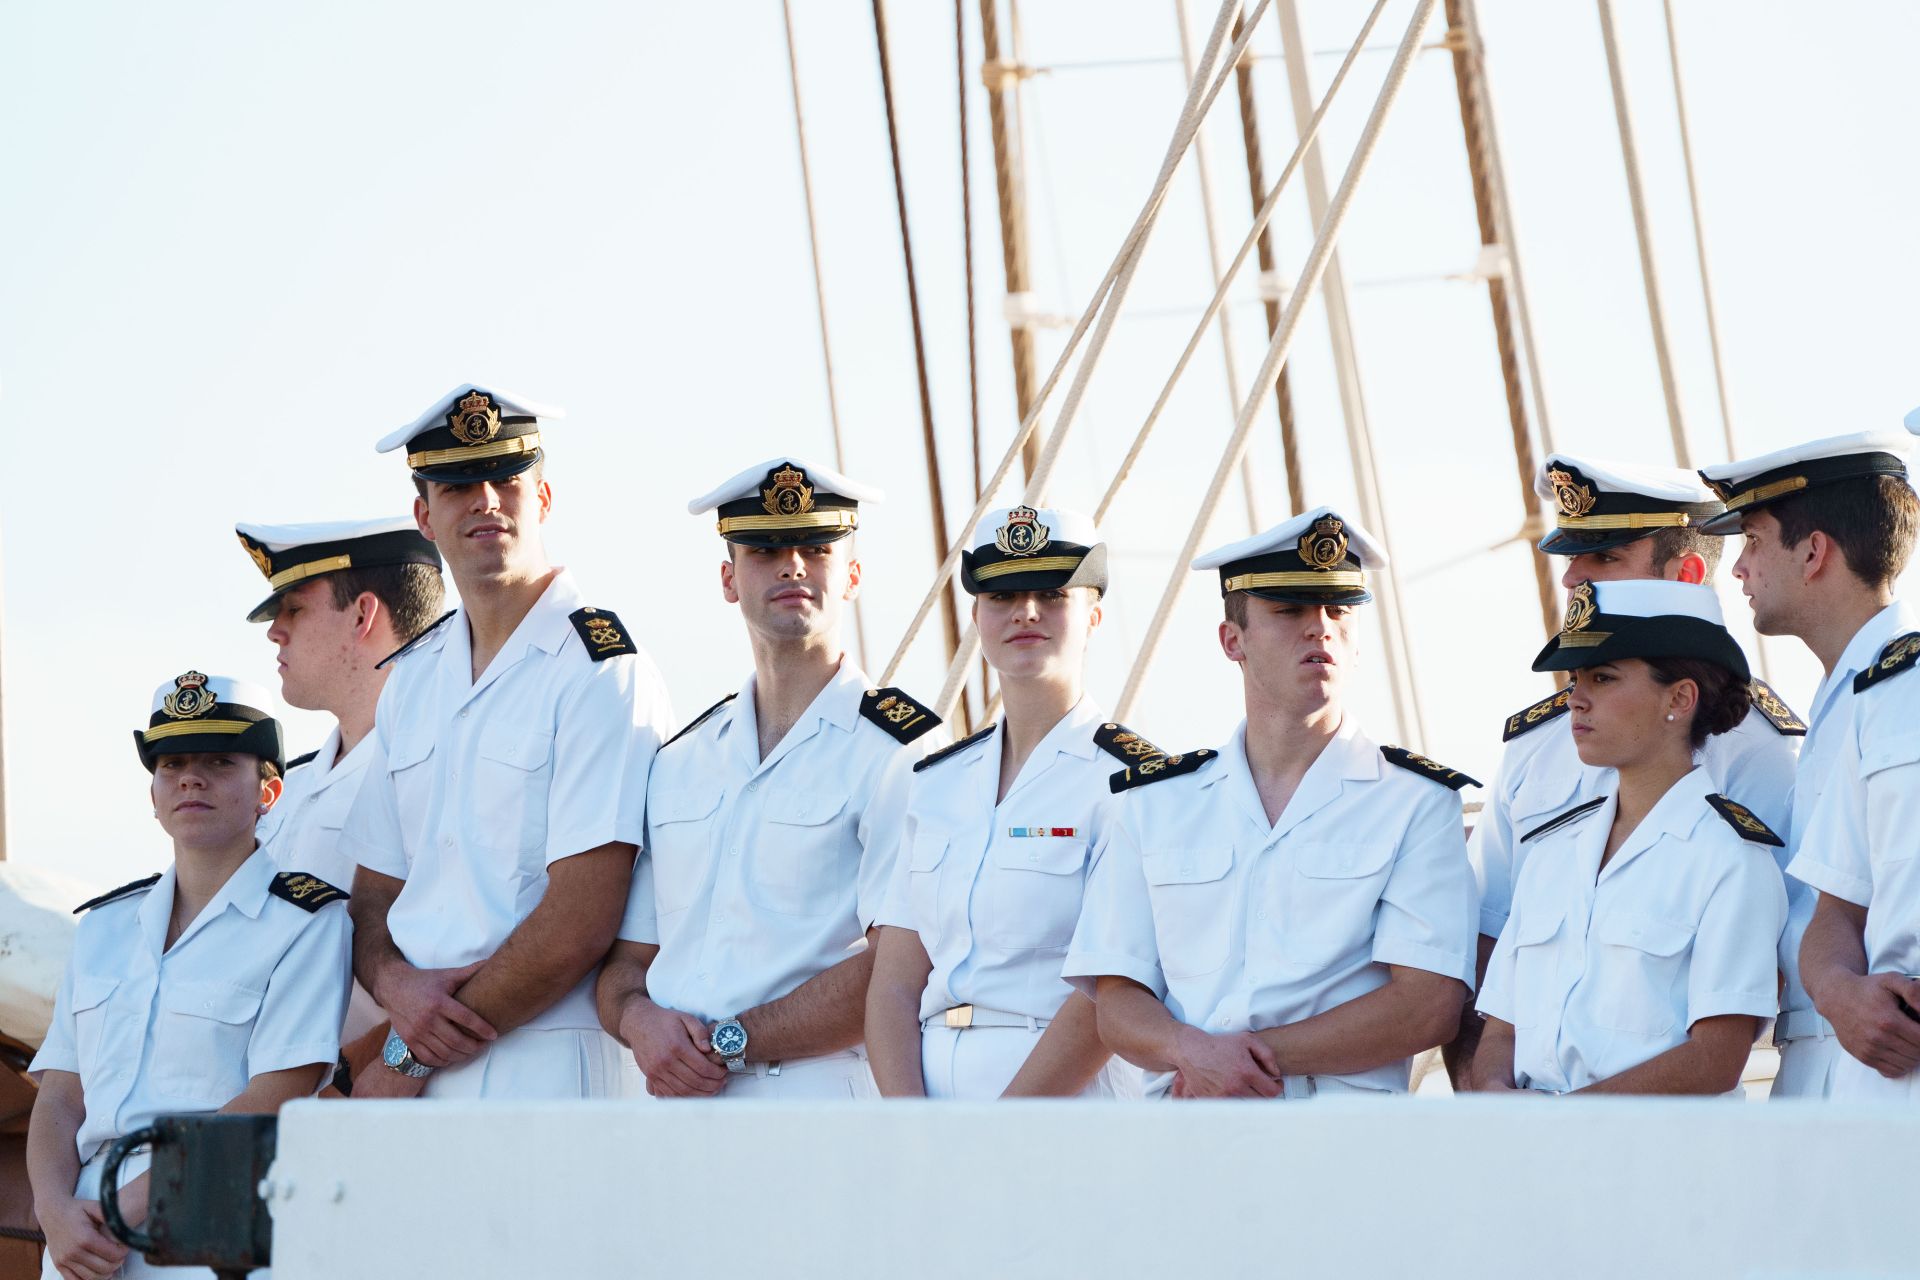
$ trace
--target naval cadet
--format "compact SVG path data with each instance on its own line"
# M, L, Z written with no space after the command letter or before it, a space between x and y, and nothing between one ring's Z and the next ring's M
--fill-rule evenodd
M642 830L647 772L670 715L660 677L616 614L586 598L568 571L549 562L541 536L554 499L544 473L543 429L561 414L505 392L467 383L379 442L380 452L403 449L416 487L415 523L444 555L462 606L396 653L375 714L374 749L341 842L355 863L356 973L394 1023L381 1060L354 1080L358 1095L528 1099L608 1096L625 1090L624 1053L599 1027L593 996L595 975L620 919Z
M1545 554L1566 558L1562 587L1621 580L1659 580L1710 584L1720 559L1724 540L1701 530L1700 524L1724 509L1694 472L1557 453L1549 456L1536 478L1536 489L1556 510L1556 526L1537 546ZM1563 810L1613 790L1609 771L1582 763L1566 722L1569 693L1565 689L1507 717L1501 734L1506 748L1468 845L1480 892L1478 964L1482 972L1508 917L1514 886L1530 848L1518 838ZM1750 685L1751 710L1734 730L1705 738L1700 761L1719 791L1740 796L1770 827L1786 829L1798 744L1807 726L1767 684L1755 678ZM1471 1007L1464 1013L1460 1036L1444 1050L1455 1089L1468 1087L1468 1063L1483 1023Z
M1743 545L1733 570L1751 606L1758 633L1799 637L1825 671L1808 710L1809 730L1798 758L1786 847L1790 862L1808 848L1810 816L1831 781L1848 729L1855 680L1895 637L1920 627L1920 615L1894 597L1894 586L1914 543L1917 502L1906 473L1913 440L1905 430L1866 431L1813 441L1763 456L1705 468L1700 473L1725 503L1726 513L1705 523L1707 532L1740 536ZM1800 947L1815 910L1817 894L1805 882L1789 875L1789 919L1780 941L1780 964L1786 982L1773 1037L1781 1059L1772 1097L1826 1097L1841 1053L1830 1022L1817 1009L1800 973Z
M439 618L444 601L440 553L407 516L371 520L278 525L243 523L235 527L240 544L268 582L271 593L249 613L248 622L268 623L266 638L277 647L282 699L291 706L328 713L334 724L318 749L289 761L281 800L261 823L259 838L282 870L305 870L341 886L352 884L354 865L340 849L340 834L370 757L376 703L387 676L379 661ZM336 1085L349 1088L352 1076L378 1056L386 1035L385 1015L356 981L349 1006Z
M1920 623L1910 603L1892 601L1895 634L1854 676L1841 698L1851 697L1850 716L1841 726L1835 756L1788 873L1818 892L1818 901L1802 942L1801 971L1817 1010L1830 1021L1846 1054L1835 1065L1832 1094L1837 1100L1920 1100L1920 946L1920 730L1920 675ZM1914 538L1918 504L1883 479L1879 486L1890 500L1883 512L1889 559L1879 567L1897 580ZM1908 429L1920 435L1920 409L1906 418Z
M1178 1096L1308 1097L1329 1093L1378 1095L1408 1090L1412 1057L1453 1037L1474 977L1474 888L1466 856L1459 790L1474 780L1405 749L1379 744L1364 732L1345 695L1361 651L1358 607L1371 600L1365 575L1386 565L1385 553L1365 530L1324 505L1194 561L1195 570L1218 569L1226 616L1218 635L1224 654L1241 669L1247 718L1224 746L1146 761L1115 777L1120 803L1096 850L1084 908L1064 969L1077 988L1095 994L1101 1038L1118 1053L1150 1072L1175 1075L1154 1085Z
M81 905L72 951L45 1039L29 1070L39 1084L29 1129L27 1160L37 1218L47 1239L44 1280L213 1275L211 1271L152 1267L105 1233L99 1202L104 1155L112 1142L166 1114L271 1113L287 1100L313 1095L335 1063L350 979L351 926L342 890L310 874L279 870L256 838L256 826L281 795L282 734L263 689L190 670L160 685L147 726L133 733L156 818L173 843L172 865ZM120 1207L130 1225L143 1221L148 1201L147 1155L135 1154L120 1169Z
M782 457L750 467L688 505L692 514L714 512L727 555L719 567L720 594L739 611L751 642L754 666L743 687L715 704L665 744L652 765L646 835L623 922L597 987L602 1026L630 1047L653 1097L844 1099L873 1096L860 1037L874 917L895 843L908 769L941 719L899 688L876 688L842 647L841 624L863 581L854 538L861 506L879 501L880 492L801 458Z
M1100 1042L1091 1003L1062 980L1061 963L1080 910L1090 850L1104 830L1112 801L1106 780L1116 763L1159 759L1158 749L1109 717L1083 687L1087 647L1101 621L1108 553L1091 519L1073 510L1021 506L986 512L962 558L960 574L986 661L998 676L1004 709L1001 720L916 764L868 997L866 1031L875 1077L883 1095L983 1100L1006 1096L1139 1096L1139 1076Z
M1527 854L1477 1004L1488 1025L1473 1064L1476 1087L1487 1091L1530 1090L1544 1093L1719 1094L1737 1089L1759 1028L1777 1010L1776 946L1787 914L1784 878L1770 851L1785 844L1739 797L1729 798L1697 754L1712 737L1730 732L1752 711L1747 659L1726 629L1712 588L1683 582L1631 580L1581 584L1572 592L1563 629L1534 660L1535 671L1573 671L1567 719L1580 761L1607 771L1607 792L1568 807L1520 837Z

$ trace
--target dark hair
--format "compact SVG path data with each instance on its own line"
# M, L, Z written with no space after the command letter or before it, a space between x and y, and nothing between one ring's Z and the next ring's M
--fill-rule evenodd
M1711 580L1719 565L1726 539L1719 536L1708 535L1691 526L1660 528L1648 536L1651 547L1651 567L1654 573L1663 573L1667 565L1690 553L1699 555L1705 563L1707 580Z
M1906 567L1920 522L1920 500L1902 477L1879 475L1847 479L1807 489L1765 507L1779 524L1782 546L1798 547L1815 529L1824 533L1837 544L1848 569L1868 587L1889 587Z
M1234 591L1226 594L1223 600L1224 615L1227 620L1242 628L1248 625L1249 616L1248 593L1243 591Z
M409 642L439 616L443 607L445 591L442 576L436 567L418 563L343 570L329 575L335 610L344 609L363 593L373 593L387 612L396 642Z
M1694 682L1699 693L1689 730L1690 745L1697 750L1711 737L1730 731L1745 719L1751 704L1749 685L1731 670L1716 663L1697 658L1660 657L1644 659L1655 681L1662 686L1671 686L1685 679Z
M257 757L258 779L263 782L281 777L281 769L274 762L263 757Z

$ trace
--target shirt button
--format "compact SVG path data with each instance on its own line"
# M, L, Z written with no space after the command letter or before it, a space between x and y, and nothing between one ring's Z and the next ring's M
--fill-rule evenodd
M758 785L758 780L748 783L747 790L750 791L757 791Z
M1188 874L1192 873L1193 865L1191 861L1184 861L1181 865L1181 870L1183 874Z
M441 842L444 847L451 847L453 844L453 838L449 835L443 837Z
M460 718L468 718L469 714L469 709L463 709L458 713Z

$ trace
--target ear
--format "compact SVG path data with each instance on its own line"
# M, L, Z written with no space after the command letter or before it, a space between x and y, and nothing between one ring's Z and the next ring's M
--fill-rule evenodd
M1088 621L1088 628L1089 634L1099 627L1103 619L1103 607L1100 597L1096 594L1095 599L1089 610Z
M1676 565L1675 580L1684 583L1699 585L1706 583L1707 566L1703 557L1694 552L1688 552L1681 556Z
M736 586L734 565L730 557L720 563L720 576L723 598L728 604L740 604L740 597Z
M351 620L356 641L364 641L372 634L383 614L383 607L377 595L370 591L361 593L353 602L354 613Z
M1691 717L1697 705L1699 697L1699 689L1696 683L1689 679L1682 679L1667 689L1668 710L1678 719L1686 719Z
M1218 625L1218 638L1222 651L1229 661L1239 664L1246 662L1246 656L1239 627L1231 621L1223 620Z
M843 592L842 599L850 602L858 598L862 577L862 564L857 558L850 558L847 567L848 579L847 586Z
M539 507L539 519L541 523L545 523L550 514L552 505L552 489L550 484L543 476L536 491Z
M262 780L259 804L263 813L271 810L278 801L284 790L284 784L282 778L277 777Z
M1815 529L1808 534L1803 550L1803 580L1811 580L1828 571L1829 567L1840 558L1838 547L1825 532Z
M428 522L428 503L424 498L417 496L413 502L413 512L418 532L430 541L434 541L434 534Z

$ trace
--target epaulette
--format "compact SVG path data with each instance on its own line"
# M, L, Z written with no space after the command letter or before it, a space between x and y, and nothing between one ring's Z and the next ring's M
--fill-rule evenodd
M316 911L330 902L349 899L350 894L311 874L295 872L280 872L274 876L269 888L270 893L310 912Z
M673 743L691 732L737 697L737 693L730 693L706 709L664 742L662 748Z
M1483 786L1478 780L1411 751L1397 746L1380 746L1381 755L1390 763L1425 777L1456 792L1470 785L1476 787Z
M902 744L909 744L941 724L943 719L924 708L896 687L865 690L859 709L862 716Z
M1169 778L1181 776L1196 771L1219 754L1210 748L1169 756L1161 756L1143 760L1135 765L1110 775L1109 790L1115 794Z
M637 654L637 648L626 636L616 615L610 611L587 606L569 614L569 619L581 637L592 660L598 663L614 656Z
M1884 647L1874 662L1856 675L1853 684L1854 692L1859 693L1879 682L1911 668L1920 660L1920 632L1913 632L1897 637Z
M315 750L303 754L287 761L284 772L289 772L293 769L312 762L316 759L319 753Z
M457 608L445 613L404 644L375 665L376 670L382 669L395 660L405 655L449 620L458 612Z
M161 878L161 873L155 873L121 886L84 902L74 909L72 914L78 915L94 908L150 888Z
M1503 730L1502 741L1509 741L1544 723L1557 717L1567 711L1570 695L1569 687L1508 717Z
M1750 841L1775 847L1784 847L1785 841L1744 806L1720 794L1709 794L1706 798L1709 805L1743 837Z
M997 724L993 724L938 751L933 752L914 763L912 770L916 773L944 760L990 736L998 728Z
M1168 754L1149 741L1115 722L1108 722L1101 725L1094 735L1095 744L1130 767L1152 758L1163 757Z
M1521 836L1519 843L1525 843L1575 821L1596 809L1604 803L1608 797L1602 796L1585 802L1565 811Z
M1757 678L1749 680L1750 699L1753 707L1782 735L1803 736L1808 732L1808 726L1767 683Z

